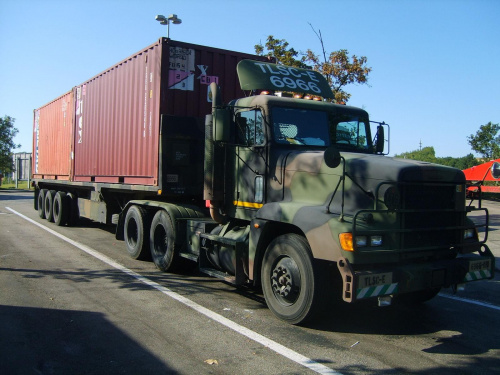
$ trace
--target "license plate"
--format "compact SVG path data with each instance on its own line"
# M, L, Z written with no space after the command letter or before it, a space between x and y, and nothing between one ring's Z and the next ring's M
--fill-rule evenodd
M372 274L360 275L358 279L358 288L364 288L377 286L389 284L392 284L392 273L381 273L377 274Z
M470 261L469 264L469 272L475 272L479 271L490 270L491 268L491 259L483 259L481 260Z

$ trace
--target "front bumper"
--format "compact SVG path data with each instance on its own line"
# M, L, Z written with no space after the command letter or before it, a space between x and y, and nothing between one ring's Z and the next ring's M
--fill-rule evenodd
M367 271L356 271L350 262L345 258L340 259L337 264L343 280L343 299L347 302L353 302L364 299L390 295L394 296L419 291L452 286L469 282L494 278L495 258L486 244L482 244L482 248L478 255L470 254L453 259L430 262L399 265L382 267Z

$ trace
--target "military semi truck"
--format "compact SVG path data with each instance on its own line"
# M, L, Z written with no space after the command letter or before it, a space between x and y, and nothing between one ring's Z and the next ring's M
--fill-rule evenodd
M493 278L494 258L486 244L486 236L479 237L478 228L487 231L486 225L477 225L466 215L474 209L465 205L465 175L457 169L421 162L395 159L386 156L388 125L370 122L368 113L362 109L329 103L332 93L324 77L314 71L277 65L261 57L182 43L165 38L96 76L34 112L34 164L35 207L41 216L60 225L72 225L80 216L116 226L116 237L123 240L130 256L139 260L150 256L161 271L178 271L196 263L200 271L237 285L261 286L267 305L276 316L293 324L303 323L321 311L332 296L349 303L372 299L385 306L395 299L420 303L433 297L444 287L458 287L469 281ZM221 96L237 98L226 103ZM480 213L487 223L487 210Z

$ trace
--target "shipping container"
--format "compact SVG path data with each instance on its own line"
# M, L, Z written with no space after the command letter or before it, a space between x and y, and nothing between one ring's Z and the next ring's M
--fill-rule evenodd
M33 157L32 170L33 178L40 178L60 180L70 180L72 173L73 137L74 126L73 91L71 91L34 111L33 144Z
M209 97L209 84L215 81L229 99L245 96L240 88L236 72L236 64L243 59L256 59L252 55L175 41L163 37L155 43L127 58L74 88L71 92L35 111L34 132L35 158L33 173L35 178L64 179L77 182L143 185L163 191L165 195L175 194L202 195L203 181L204 116L211 112L211 101Z

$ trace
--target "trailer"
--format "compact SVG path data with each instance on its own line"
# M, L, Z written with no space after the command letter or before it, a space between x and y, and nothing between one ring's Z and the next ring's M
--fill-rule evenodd
M72 225L81 217L116 226L116 237L124 241L128 254L135 259L151 257L159 271L178 272L195 264L200 271L236 285L261 286L267 304L276 317L297 325L324 313L333 315L336 311L325 309L329 299L350 303L373 298L382 306L395 302L422 302L433 298L444 286L457 288L468 282L493 278L495 259L477 228L487 229L488 211L465 206L466 180L462 171L449 167L387 157L389 126L383 122L372 122L363 109L332 103L333 94L325 78L315 71L276 64L264 57L194 45L164 38L74 88L34 112L33 182L35 189L34 205L41 217L60 225ZM466 215L478 209L485 219L476 224Z

